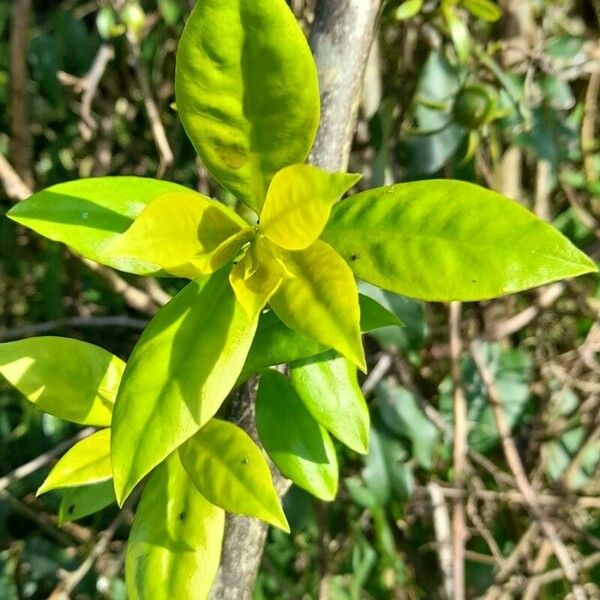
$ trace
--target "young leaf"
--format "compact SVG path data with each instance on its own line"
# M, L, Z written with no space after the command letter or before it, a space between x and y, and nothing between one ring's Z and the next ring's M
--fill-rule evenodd
M336 453L331 439L326 431L310 414L288 380L281 374L267 369L261 375L256 405L256 425L263 446L282 474L320 499L328 501L335 497L338 484L338 469Z
M502 11L499 6L490 0L462 0L463 6L473 15L487 22L494 22L498 20L502 17Z
M176 73L176 92L178 112L187 133L211 174L225 187L255 210L260 211L270 180L276 172L287 165L304 162L313 143L319 119L319 95L315 63L305 38L293 14L283 0L205 0L197 3L187 22L179 44Z
M41 410L61 419L81 424L100 426L110 426L111 413L125 365L120 359L100 347L74 339L55 337L38 337L0 344L0 374Z
M341 196L358 182L362 176L357 174L331 173L310 165L292 165L281 170L275 175L269 187L264 205L260 217L260 229L266 237L279 246L289 250L300 250L306 248L318 238L327 222L333 205Z
M122 503L134 487L147 473L196 432L213 416L237 379L247 355L256 327L256 321L249 320L229 285L227 268L207 278L192 282L156 315L142 335L128 362L115 406L112 428L112 454L114 482L118 500Z
M100 511L115 502L115 496L112 481L105 481L99 483L66 489L63 493L59 509L58 520L59 524L77 520Z
M232 211L222 204L191 191L166 193L156 199L145 208L127 231L113 240L106 249L105 254L149 265L146 273L137 270L141 274L151 274L161 269L174 275L193 279L200 275L214 272L233 259L252 235L252 229Z
M356 367L346 359L331 351L316 357L309 358L290 364L290 379L296 391L314 418L344 444L359 453L366 454L368 450L369 411L357 380Z
M325 345L339 351L364 371L366 367L360 332L360 310L356 284L351 270L341 257L327 244L319 240L304 250L286 253L286 264L294 276L284 279L270 301L271 307L285 324L303 334L311 337Z
M125 573L129 600L202 600L207 598L219 565L224 526L224 511L211 504L197 491L184 470L176 452L158 467L146 484L137 510L127 547Z
M13 220L52 240L66 244L87 258L123 271L135 273L147 271L148 265L115 256L104 256L104 251L111 240L128 229L134 220L151 201L166 193L173 192L194 193L185 187L165 181L136 177L102 177L77 180L55 185L37 193L28 199L14 206L6 215Z
M346 259L357 276L383 288L411 297L429 301L480 300L512 293L561 279L597 271L595 264L554 228L517 203L498 194L469 183L449 180L430 180L376 189L356 195L334 207L331 219L322 237Z
M213 418L196 434L179 449L181 461L195 487L212 503L230 512L256 517L289 532L289 527L278 496L273 484L268 464L261 450L243 430L231 423Z
M424 0L406 0L397 7L393 13L394 17L398 20L406 20L413 17L418 14L421 10L424 2Z
M80 441L67 451L55 465L46 479L38 490L37 495L59 488L83 486L109 480L112 478L112 473L110 455L110 429L107 428L99 431Z

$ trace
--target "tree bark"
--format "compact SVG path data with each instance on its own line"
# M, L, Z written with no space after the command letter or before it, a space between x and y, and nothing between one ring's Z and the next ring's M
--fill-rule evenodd
M318 67L321 96L321 122L309 161L316 166L330 170L344 170L347 166L361 98L366 64L374 34L380 0L317 0L315 19L309 41ZM263 553L268 527L261 521L237 515L227 515L220 569L210 595L210 600L250 600ZM228 419L242 427L259 444L254 420L255 382L245 386L230 398ZM289 487L289 482L273 468L274 484L282 497Z

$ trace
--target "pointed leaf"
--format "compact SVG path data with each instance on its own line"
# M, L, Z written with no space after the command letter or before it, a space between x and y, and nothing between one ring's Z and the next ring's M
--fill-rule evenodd
M248 319L243 308L237 302L229 284L227 270L223 269L208 278L192 282L156 315L142 335L128 362L116 403L112 425L112 449L113 473L118 501L122 503L134 487L147 473L196 432L213 416L233 386L242 368L256 328L256 322Z
M195 487L212 503L229 512L256 517L289 532L289 526L273 483L267 462L261 450L243 430L231 423L213 418L195 435L182 446L179 451L182 463Z
M323 236L348 262L357 276L383 288L411 297L430 301L481 300L516 292L568 277L596 271L595 264L554 228L517 203L491 191L469 183L449 180L406 183L361 193L337 205Z
M60 524L81 519L97 512L116 502L112 480L99 483L66 489L63 493L59 509L58 520Z
M291 164L304 162L313 143L319 118L319 96L316 69L308 44L293 14L283 0L262 0L256 3L245 0L205 0L197 3L187 22L179 44L176 74L177 110L187 133L211 174L225 187L258 212L264 200L270 179L281 168Z
M304 250L287 253L285 258L286 264L294 276L284 279L270 301L271 307L285 324L303 334L311 337L325 345L335 349L347 357L364 371L366 367L360 332L360 310L356 283L349 267L339 255L327 244L319 240Z
M112 479L112 473L110 455L110 429L107 428L99 431L80 441L67 451L54 467L44 482L38 490L37 495L59 488L88 485Z
M369 414L367 405L357 381L356 367L346 359L331 351L316 357L309 358L290 364L290 379L296 391L314 418L333 435L347 446L359 453L366 454L368 450Z
M146 484L139 504L127 546L125 572L129 600L203 600L207 598L219 565L224 526L224 511L211 504L196 490L182 466L176 452L158 467Z
M263 446L282 474L290 479L296 484L322 500L331 501L336 495L338 483L338 469L336 453L329 434L310 414L288 380L281 374L271 370L266 370L261 375L256 405L256 425Z
M101 348L78 340L58 337L38 337L0 344L0 374L41 410L61 419L81 424L100 426L110 426L113 405L125 365L120 359Z
M300 250L306 248L318 238L327 223L333 204L339 200L345 192L356 184L362 176L357 174L331 173L309 165L292 165L281 170L275 175L269 187L264 205L260 217L260 229L266 237L279 246L289 250Z
M150 203L141 213L127 231L113 240L108 246L104 255L116 256L149 265L147 272L137 271L141 274L151 274L161 269L176 276L193 278L216 271L226 263L234 259L243 245L252 235L252 229L232 211L222 204L191 191L166 193Z
M13 220L52 240L66 244L87 258L123 271L135 273L147 271L148 265L115 256L104 256L104 251L111 240L128 229L133 221L152 200L165 193L178 192L195 193L182 186L165 181L136 177L102 177L77 180L55 185L35 194L30 198L14 206L6 215Z

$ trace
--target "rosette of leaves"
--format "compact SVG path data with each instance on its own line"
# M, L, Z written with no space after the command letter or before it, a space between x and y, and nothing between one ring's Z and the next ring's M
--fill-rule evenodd
M192 281L150 321L124 368L110 412L110 461L116 499L120 505L147 476L128 545L126 575L130 598L202 598L207 595L218 566L225 511L251 515L288 530L265 457L247 434L233 424L214 418L232 388L255 373L261 373L256 410L257 428L266 452L284 475L322 499L333 499L337 488L336 458L330 434L358 452L366 452L369 414L357 383L357 368L367 369L360 332L398 322L379 305L357 293L356 278L415 299L442 301L486 299L597 270L595 265L556 230L513 201L474 185L451 180L409 183L369 190L339 201L360 177L304 165L320 121L317 70L305 38L284 0L200 0L189 17L179 45L176 74L176 103L181 122L208 170L228 190L258 215L253 226L221 203L171 182L131 177L84 179L44 189L11 210L8 217L48 237L65 243L89 259L132 274L184 277ZM0 371L33 401L60 417L63 406L78 402L71 393L58 394L53 405L39 402L46 389L43 377L54 377L51 364L70 359L67 352L54 352L47 339L0 346ZM105 393L103 377L85 379L101 398ZM290 377L267 368L288 362ZM30 342L47 350L32 354ZM63 377L82 381L75 371ZM105 414L99 426L108 426L107 405Z

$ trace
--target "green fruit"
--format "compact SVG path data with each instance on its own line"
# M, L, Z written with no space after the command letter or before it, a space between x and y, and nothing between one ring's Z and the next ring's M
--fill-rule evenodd
M488 121L496 105L496 95L494 90L486 86L478 85L465 86L457 95L453 109L453 114L455 122L472 130L477 130Z

